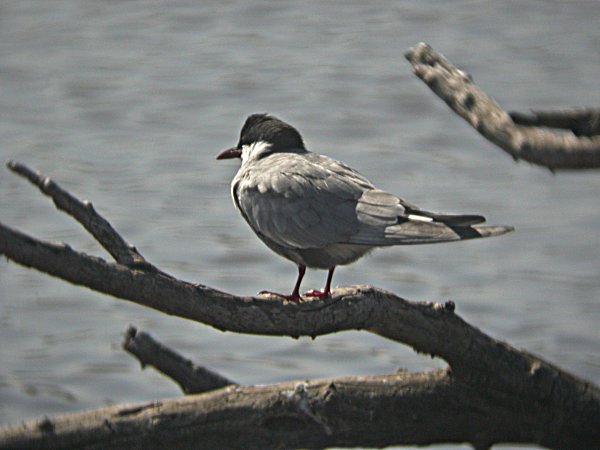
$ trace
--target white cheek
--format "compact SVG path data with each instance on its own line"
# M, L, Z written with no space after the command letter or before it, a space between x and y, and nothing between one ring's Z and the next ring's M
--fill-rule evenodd
M247 145L243 145L241 150L242 150L241 156L242 164L242 165L245 164L251 155L251 146Z
M243 145L241 150L242 150L241 158L242 160L242 165L248 161L256 158L262 153L268 150L271 145L263 141L259 141L248 145Z

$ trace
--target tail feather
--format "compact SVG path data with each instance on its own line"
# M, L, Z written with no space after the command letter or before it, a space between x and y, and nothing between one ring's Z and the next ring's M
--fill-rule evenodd
M383 245L421 244L447 242L472 239L484 238L502 235L515 230L510 226L486 226L478 225L456 226L451 224L438 222L425 223L411 222L405 224L388 227L385 232L386 240L390 243Z
M477 232L480 235L474 237L487 237L498 236L509 232L514 231L514 227L508 226L472 226L471 229Z
M417 220L409 220L402 223L386 227L372 226L367 226L363 228L347 242L360 245L383 246L407 245L437 243L498 236L513 231L514 227L506 226L456 226L438 222L428 222Z
M451 226L469 226L485 222L485 216L474 214L452 214L438 213L419 209L418 207L405 202L404 206L405 208L405 216L421 217L425 219L429 218L437 222L444 223Z
M478 215L462 215L442 214L419 211L419 215L420 214L424 215L433 219L434 221L441 222L450 226L467 226L474 225L485 222L485 217Z

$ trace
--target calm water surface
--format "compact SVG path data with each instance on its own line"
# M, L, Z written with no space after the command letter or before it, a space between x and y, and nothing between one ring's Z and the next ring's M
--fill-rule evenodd
M336 273L334 284L371 283L413 300L455 300L459 315L493 336L529 350L593 382L600 383L600 175L596 172L550 174L547 170L512 161L451 112L412 73L402 54L412 45L425 40L466 71L507 109L545 109L600 104L600 2L536 1L358 2L152 1L2 1L0 11L0 158L20 160L52 177L80 198L92 200L99 211L153 263L178 277L239 294L251 294L263 289L289 291L295 278L295 267L266 249L233 209L228 185L238 166L233 162L215 162L214 155L235 143L244 117L253 112L271 112L299 127L310 149L344 160L380 186L431 210L485 214L492 223L514 225L517 232L495 239L457 244L381 250ZM165 315L78 287L2 260L0 273L0 424L125 401L139 401L181 395L176 386L150 369L145 371L119 347L128 324L142 328L187 356L239 382L249 384L327 376L388 373L398 369L425 370L442 366L444 362L417 355L410 349L366 333L346 332L311 340L236 335ZM102 249L73 220L58 211L30 185L2 168L0 172L0 221L43 239L67 242L76 249L107 258ZM322 287L326 272L310 271L303 287Z

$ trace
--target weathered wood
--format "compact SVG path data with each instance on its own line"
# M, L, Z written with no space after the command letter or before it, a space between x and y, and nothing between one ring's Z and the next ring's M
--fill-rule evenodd
M551 170L600 168L600 135L587 136L584 132L580 137L572 133L557 132L533 126L524 126L515 124L510 115L505 111L488 95L475 84L470 75L458 69L426 43L420 43L408 51L405 56L411 64L415 74L422 80L455 112L464 119L484 137L511 155L515 160L523 159L529 162L547 167ZM577 129L585 130L587 126L583 125Z
M58 209L70 215L86 229L108 252L117 262L132 267L140 267L146 270L156 270L137 250L134 246L127 243L108 221L95 211L93 204L89 201L82 201L63 189L51 179L31 169L25 165L15 161L9 161L5 164L11 171L27 179L43 193L51 198Z
M143 367L150 365L176 382L186 394L192 394L205 392L237 384L232 381L209 369L199 366L152 338L149 334L130 326L126 332L122 347L128 352L135 356Z
M15 262L110 295L224 330L244 333L287 336L316 336L349 329L365 330L408 345L420 352L438 356L449 362L449 370L417 374L402 373L377 377L359 377L251 387L232 387L179 399L129 406L117 406L36 421L0 429L0 448L154 448L194 446L200 448L322 448L328 446L377 446L467 441L481 449L497 442L535 443L553 448L600 448L600 389L526 352L521 352L482 333L455 314L453 303L410 302L388 292L364 285L334 289L330 298L294 303L271 297L238 297L206 286L180 281L158 270L144 270L148 265L128 266L78 252L63 244L47 243L0 224L0 253ZM108 232L117 233L111 226Z
M569 110L555 111L532 111L528 114L517 112L510 112L510 116L514 123L527 126L557 128L560 129L570 130L577 136L593 136L600 135L600 110L591 108L574 108Z
M290 382L266 386L232 387L182 398L131 405L112 406L77 414L65 415L0 430L0 448L12 449L59 448L129 448L160 449L164 448L233 449L314 448L354 446L381 447L392 445L421 445L446 442L469 442L482 449L496 442L535 443L553 448L596 448L598 440L585 440L589 435L575 435L562 424L556 423L544 404L532 403L489 385L484 389L474 389L442 370L418 374L404 372L391 375Z

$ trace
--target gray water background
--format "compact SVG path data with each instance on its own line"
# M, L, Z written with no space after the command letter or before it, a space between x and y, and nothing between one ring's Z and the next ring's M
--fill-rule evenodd
M456 244L384 249L336 272L334 285L368 283L413 300L456 301L458 314L490 335L537 354L597 384L600 380L600 174L593 172L551 174L548 170L514 161L459 119L412 74L403 52L421 40L427 42L467 72L506 109L528 110L600 105L600 2L518 1L372 2L152 1L0 1L0 160L17 159L50 176L81 199L88 199L151 262L175 276L238 294L252 294L264 289L290 291L296 275L295 266L270 252L253 234L232 206L228 186L239 164L214 160L215 154L237 142L240 125L250 112L271 112L299 127L310 149L346 161L381 187L431 210L485 214L490 223L515 225L515 233L493 239ZM150 400L181 395L176 385L149 369L144 371L119 346L129 323L149 332L184 355L239 382L252 384L318 377L390 373L398 369L425 370L445 365L403 346L363 332L345 332L312 340L235 335L117 300L2 260L0 264L0 420L2 424L121 402ZM2 167L0 171L0 221L43 239L67 242L77 250L109 258L84 230L27 183ZM326 272L310 270L303 287L322 288Z

